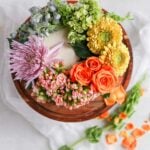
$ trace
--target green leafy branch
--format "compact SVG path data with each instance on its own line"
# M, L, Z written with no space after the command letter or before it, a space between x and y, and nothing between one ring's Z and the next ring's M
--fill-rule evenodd
M130 118L130 117L135 111L135 107L139 102L141 95L142 87L141 89L141 84L143 80L141 80L132 87L132 88L127 94L125 103L120 106L111 116L111 118L112 118L110 122L104 126L103 127L95 126L88 128L84 131L84 136L70 145L65 145L60 147L58 150L74 150L74 147L79 144L86 140L91 143L95 143L99 142L101 136L104 131L114 130L118 129L119 131L123 126L125 122L125 119L120 119L119 122L116 123L115 120L115 118L119 118L119 114L122 113L126 113L127 117Z
M109 11L106 15L106 16L111 18L118 22L118 23L122 22L126 20L133 20L133 16L129 13L127 13L124 17L120 16L113 12L110 12L109 14Z

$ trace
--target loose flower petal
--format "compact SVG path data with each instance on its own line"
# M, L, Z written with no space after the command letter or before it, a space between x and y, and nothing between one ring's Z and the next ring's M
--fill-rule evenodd
M132 150L136 148L137 142L134 136L127 136L129 137L125 137L122 142L122 146L128 150Z
M113 144L117 142L117 136L114 134L107 134L106 137L106 142L109 144Z
M128 135L127 131L124 130L120 132L119 136L125 138L129 137L128 136Z
M145 133L142 129L137 128L133 130L131 134L136 138L143 136Z
M150 124L143 124L142 127L145 131L150 131Z
M128 123L125 128L127 129L125 130L132 130L134 128L134 124L132 123Z
M100 115L99 118L101 119L105 119L109 117L109 113L110 112L106 111Z

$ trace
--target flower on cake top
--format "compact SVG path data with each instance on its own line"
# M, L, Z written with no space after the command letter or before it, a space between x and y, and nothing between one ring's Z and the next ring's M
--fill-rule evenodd
M93 91L98 92L101 94L103 94L110 93L118 84L118 79L115 73L113 68L109 65L102 64L98 58L93 56L94 57L89 57L86 61L78 64L75 64L70 71L70 77L72 82L77 82L84 86L90 86Z
M28 87L31 82L38 77L45 67L46 66L48 66L55 58L59 50L63 44L64 43L61 43L57 45L50 50L48 52L48 48L45 46L42 38L35 36L30 36L28 41L23 44L16 41L13 41L11 45L12 47L12 49L10 53L10 68L12 73L15 73L15 79L18 80L22 80L26 81L26 87Z
M127 47L122 43L118 45L114 44L109 44L106 48L105 46L105 51L106 53L105 54L98 56L100 57L100 61L107 64L111 65L113 67L115 71L117 76L122 76L124 74L127 69L130 59L129 51Z
M90 28L89 29L87 33L87 38L88 44L87 44L90 50L95 54L101 54L104 50L104 46L105 48L108 44L117 43L121 43L123 38L122 28L121 27L116 21L109 17L105 17L107 16L103 17L95 24Z

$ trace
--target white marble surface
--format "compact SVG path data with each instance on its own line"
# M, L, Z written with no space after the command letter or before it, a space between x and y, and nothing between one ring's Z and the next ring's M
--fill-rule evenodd
M0 100L0 150L49 150L48 143L47 139L44 137L31 126L29 122L26 121L23 117L16 113L11 110L1 102L1 98ZM102 7L108 10L117 12L120 14L124 14L127 12L131 11L140 12L146 15L150 15L150 7L148 4L148 0L101 0L102 3ZM5 0L0 0L0 16L2 15L3 11L3 9L10 9L15 10L15 8L19 6L24 10L21 12L21 8L14 16L17 17L17 13L19 13L24 13L27 9L34 5L38 5L41 6L45 4L46 0L31 0L18 0L11 0L3 1ZM149 106L150 93L146 94L145 98L146 100L138 106L138 110L139 110L135 117L133 117L133 121L135 121L139 126L143 119L143 117L148 117L148 115L144 114L143 107L145 109L144 110L148 110ZM150 135L147 134L144 138L140 139L140 144L139 142L138 150L149 150L150 144ZM11 11L6 15L7 17L0 20L0 44L3 44L1 25L5 22L7 22L7 18L12 20L12 26L13 24L13 18L9 18L9 13L11 13ZM25 19L19 15L21 17L16 19L18 19L17 24L18 25ZM30 14L26 11L26 17ZM3 49L0 49L0 55L2 50ZM0 72L0 77L2 74L2 72ZM147 104L146 106L144 105ZM110 149L112 148L107 148Z

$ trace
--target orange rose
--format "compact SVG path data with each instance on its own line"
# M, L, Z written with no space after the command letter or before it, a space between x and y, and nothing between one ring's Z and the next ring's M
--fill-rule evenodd
M101 68L101 64L100 60L96 57L89 57L85 62L85 66L91 70L97 72L95 71L99 71Z
M82 85L86 86L91 82L92 74L91 70L83 66L85 65L82 63L81 64L77 64L73 65L72 69L70 71L71 81L73 82L77 81L78 82Z
M100 71L94 74L92 80L93 84L98 91L102 94L104 94L109 93L112 89L116 87L117 82L117 78L114 73L113 71L110 71L106 69L105 71L105 69L101 69Z

